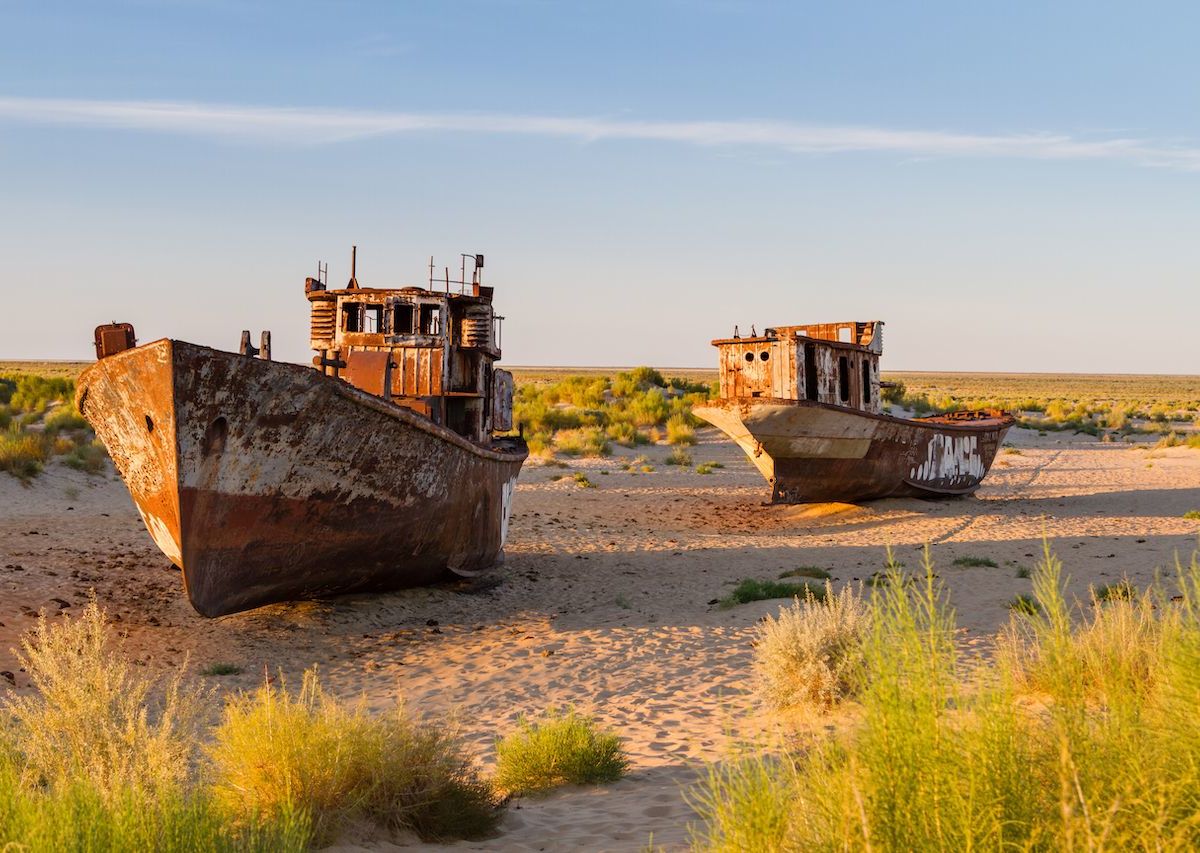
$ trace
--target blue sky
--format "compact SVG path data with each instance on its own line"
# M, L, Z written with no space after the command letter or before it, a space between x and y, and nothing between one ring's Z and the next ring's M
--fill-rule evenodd
M1200 310L1200 60L1195 49L1200 7L1183 3L931 3L577 2L265 3L219 0L69 3L0 1L0 254L8 284L0 314L0 358L86 358L93 325L113 319L134 321L143 340L169 336L232 349L242 328L272 328L277 358L308 360L303 278L324 258L335 282L347 278L350 243L359 244L359 280L368 287L421 283L431 254L453 267L460 252L484 252L505 325L505 361L516 364L709 366L716 362L708 341L732 328L849 319L885 319L885 368L1200 373L1192 329Z

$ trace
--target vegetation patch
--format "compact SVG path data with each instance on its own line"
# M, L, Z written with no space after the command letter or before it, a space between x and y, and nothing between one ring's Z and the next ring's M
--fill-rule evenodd
M964 556L954 559L953 565L961 567L986 567L997 568L998 564L993 560L989 558L972 556Z
M1144 849L1148 837L1156 849L1184 850L1200 847L1200 826L1195 819L1195 792L1200 789L1200 723L1195 712L1200 654L1200 558L1179 569L1173 586L1089 607L1067 602L1060 563L1048 552L1034 571L1034 613L1012 617L992 664L983 669L963 665L967 652L931 566L916 587L887 586L871 597L863 644L862 678L855 696L862 720L778 753L752 752L713 768L690 800L704 821L694 838L696 848L714 850L803 850Z
M400 708L387 715L371 715L364 701L348 707L323 693L315 669L306 672L298 695L268 682L254 693L229 699L209 752L216 778L213 795L231 813L242 818L266 820L281 812L294 811L310 815L315 843L328 843L349 820L361 816L387 828L412 830L425 841L483 837L493 830L499 818L498 803L491 787L476 775L452 731L443 726L416 724Z
M831 574L824 569L814 566L801 566L780 573L778 577L782 579L796 577L808 578L820 580L827 580L831 578Z
M243 670L241 666L229 663L213 663L200 671L200 675L211 677L217 677L242 674Z
M824 599L826 589L822 586L812 586L805 584L784 583L776 580L763 580L748 578L738 583L728 596L721 599L720 606L725 609L754 601L783 598L812 596L818 599Z
M1019 614L1028 615L1037 615L1040 611L1040 606L1037 600L1033 596L1026 594L1019 594L1009 601L1006 606L1009 610Z
M548 711L537 720L531 721L523 716L519 721L517 731L497 741L497 756L495 782L498 788L515 795L543 793L561 785L601 784L615 782L627 772L629 763L616 734L601 729L594 720L571 709L564 712Z
M1115 583L1102 585L1093 589L1092 594L1095 601L1101 603L1120 600L1131 601L1135 599L1137 595L1136 589L1128 579L1123 579Z
M682 446L674 446L664 462L665 464L683 467L690 467L693 462L692 454Z
M23 640L20 661L37 692L7 697L0 709L0 850L304 850L330 841L346 820L363 817L386 827L411 830L427 840L481 837L492 830L498 818L498 801L489 784L479 779L452 733L444 724L411 722L400 710L380 717L368 714L363 703L346 707L322 694L315 671L306 673L299 695L291 696L281 682L229 700L222 723L214 731L208 722L216 698L209 688L185 686L183 665L162 682L131 665L118 648L102 611L93 600L78 618L42 619Z
M781 609L778 617L768 617L756 625L753 666L760 694L769 705L778 708L802 707L822 710L830 707L855 691L862 678L863 642L869 622L869 609L855 589L846 586L839 594L828 591L818 599L808 588L804 597Z

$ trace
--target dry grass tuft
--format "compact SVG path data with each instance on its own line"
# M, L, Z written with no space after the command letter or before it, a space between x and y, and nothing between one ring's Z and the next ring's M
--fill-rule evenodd
M92 600L77 619L49 623L44 614L22 644L20 659L38 693L10 698L6 706L13 719L14 740L20 747L20 774L25 784L59 791L84 782L105 796L128 790L175 791L187 780L201 728L201 715L209 694L204 690L182 686L183 668L170 675L159 699L153 679L134 670L126 659L113 648L102 609Z
M869 608L855 589L848 586L836 594L828 589L821 599L810 592L780 610L778 617L768 617L756 625L753 667L760 693L766 702L776 708L801 707L827 709L852 694L861 675L863 660L863 639L869 624Z
M349 707L323 694L315 669L306 672L298 695L268 683L252 694L235 697L228 702L222 724L216 729L210 755L215 773L214 796L230 811L245 818L269 820L277 813L300 810L311 817L316 842L328 842L347 821L361 815L389 828L413 829L425 840L481 837L491 832L500 817L492 788L477 777L454 735L443 726L422 725L410 720L401 709L383 717L369 714L363 701Z

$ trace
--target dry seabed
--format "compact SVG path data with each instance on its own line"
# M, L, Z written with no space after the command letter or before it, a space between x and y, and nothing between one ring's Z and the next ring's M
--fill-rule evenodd
M573 462L597 487L584 489L561 468L531 464L520 477L506 565L490 579L435 588L270 607L217 620L203 620L186 605L177 573L150 543L121 483L54 466L30 487L0 477L0 671L10 672L18 690L28 687L9 650L39 611L73 613L92 589L126 636L126 652L149 668L164 668L187 657L196 673L215 662L238 665L243 673L213 680L224 689L250 688L278 670L297 683L303 669L317 663L328 691L350 697L365 694L381 710L401 695L415 714L451 712L481 763L492 762L494 737L511 729L519 715L571 704L621 733L632 762L631 776L611 786L564 791L511 804L497 839L458 848L500 850L639 850L652 841L670 850L686 846L691 813L682 794L708 761L721 759L737 738L757 736L775 723L755 702L749 672L751 628L779 602L758 602L726 610L713 605L742 577L771 578L804 564L829 570L836 585L866 578L882 567L888 544L899 561L917 568L920 548L929 543L961 625L982 644L1008 617L1007 602L1030 588L1017 569L1032 566L1044 533L1067 565L1075 595L1125 576L1142 585L1197 545L1197 522L1182 515L1200 507L1200 452L1183 448L1154 450L1017 430L1008 438L1019 452L1002 454L976 498L946 502L882 501L865 506L762 507L768 489L737 449L706 430L692 456L725 464L708 476L662 464L667 448L645 449L654 473L622 471L622 456ZM416 844L350 834L342 849L397 849ZM962 557L988 559L997 567L952 565Z

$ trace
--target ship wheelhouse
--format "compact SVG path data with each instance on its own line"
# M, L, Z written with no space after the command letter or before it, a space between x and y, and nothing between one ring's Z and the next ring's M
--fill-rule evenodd
M494 289L480 284L483 256L468 256L476 262L471 281L461 281L430 282L430 287L370 288L360 286L353 273L347 288L329 290L321 279L307 278L305 288L311 307L311 348L317 352L312 363L325 374L346 381L360 389L418 413L475 442L487 443L493 433L511 430L513 385L511 374L494 366L501 356L500 339L502 317L495 314L492 304Z
M758 398L812 401L877 414L881 411L879 361L882 350L882 321L783 326L765 329L762 335L739 336L711 341L719 352L720 398L725 399Z

